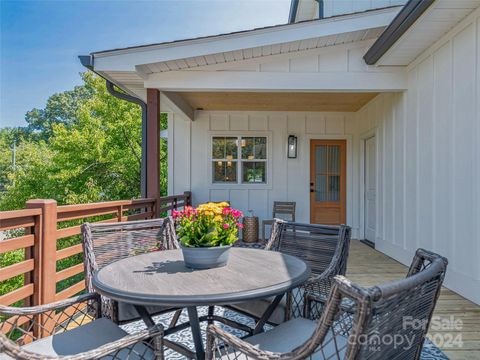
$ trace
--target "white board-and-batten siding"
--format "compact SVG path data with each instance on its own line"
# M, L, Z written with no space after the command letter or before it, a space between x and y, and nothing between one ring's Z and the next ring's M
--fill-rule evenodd
M326 18L334 16L342 15L387 7L403 5L408 1L406 0L323 0L323 16ZM297 12L296 21L300 21L318 19L319 15L319 5L317 0L300 0Z
M169 126L169 193L180 193L188 189L192 190L195 203L225 200L244 211L252 208L261 219L271 217L273 200L295 200L298 204L297 221L309 222L309 139L347 139L347 224L353 227L353 238L363 238L363 141L372 135L376 135L376 248L405 264L409 264L416 249L422 247L439 253L450 259L445 286L480 304L480 85L480 10L477 9L408 66L390 70L402 78L402 87L392 87L400 93L384 92L355 113L198 111L192 123L171 115ZM247 185L220 186L211 183L210 142L212 134L267 134L269 138L270 183L266 185ZM384 73L385 69L368 67L360 62L363 46L345 45L320 53L308 53L304 58L290 57L269 62L267 58L255 64L238 64L228 70L233 73L271 73L272 77L299 71L302 75L323 72L342 77L347 73L360 74ZM297 159L286 159L287 138L289 134L298 136L299 151ZM280 83L276 83L278 91L288 91ZM337 62L333 61L334 53L340 56ZM331 51L332 61L327 63Z
M450 260L445 283L451 289L480 304L480 108L480 12L477 10L407 67L408 89L405 93L379 95L356 114L360 133L374 129L377 137L377 228L376 245L377 249L406 264L410 262L415 250L420 247L438 252Z
M248 209L253 209L260 220L271 218L273 201L297 201L297 221L309 223L310 219L309 199L310 195L310 139L345 139L347 143L347 220L358 231L358 184L358 156L353 153L353 145L357 146L358 139L354 136L357 132L353 113L344 112L279 112L257 111L196 111L195 122L188 122L171 116L169 124L169 136L174 139L169 145L170 157L174 164L169 169L169 193L180 193L187 189L191 189L193 196L193 203L197 204L209 201L229 201L233 207L239 208L247 214ZM225 135L268 136L268 149L267 184L214 184L211 180L211 137L217 135ZM298 157L294 159L287 159L287 143L288 135L298 136Z

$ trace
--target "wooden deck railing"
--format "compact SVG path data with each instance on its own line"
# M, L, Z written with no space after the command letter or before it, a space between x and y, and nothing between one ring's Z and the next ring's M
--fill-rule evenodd
M10 237L0 242L0 256L13 255L18 261L0 269L0 285L14 278L16 285L0 293L0 305L38 305L68 298L83 291L85 287L83 276L83 255L80 234L80 227L83 222L116 222L155 218L157 205L155 199L139 199L137 200L115 201L98 203L58 206L55 200L31 200L26 203L26 209L0 212L0 231L8 231ZM164 215L171 211L191 204L191 192L186 192L182 194L160 198L158 214Z

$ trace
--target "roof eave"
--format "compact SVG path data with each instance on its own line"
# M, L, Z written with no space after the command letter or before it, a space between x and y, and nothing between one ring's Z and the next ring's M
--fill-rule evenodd
M409 0L391 23L370 48L364 56L365 62L369 65L375 65L387 52L420 17L436 0Z

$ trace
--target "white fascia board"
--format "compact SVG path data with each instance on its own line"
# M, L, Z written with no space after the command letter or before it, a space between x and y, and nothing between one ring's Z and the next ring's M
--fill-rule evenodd
M345 16L333 17L332 18L261 29L249 32L221 35L222 36L180 42L104 52L94 54L94 69L98 71L135 71L135 66L144 64L181 59L249 48L282 43L338 34L379 27L388 25L402 7L395 7Z
M299 91L382 91L403 91L407 89L407 77L405 71L385 72L333 72L311 73L274 73L222 71L218 72L194 71L176 71L151 74L144 83L145 88L157 88L163 91Z

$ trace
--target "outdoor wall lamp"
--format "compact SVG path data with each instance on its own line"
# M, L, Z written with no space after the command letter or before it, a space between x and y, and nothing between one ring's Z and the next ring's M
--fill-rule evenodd
M288 138L288 146L287 157L290 158L297 158L297 137L293 135L289 135Z

